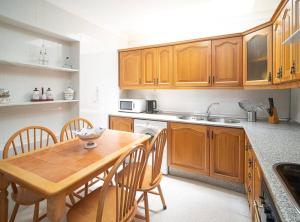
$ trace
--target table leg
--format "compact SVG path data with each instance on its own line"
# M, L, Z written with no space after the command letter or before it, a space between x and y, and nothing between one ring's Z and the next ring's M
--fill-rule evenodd
M7 189L9 184L8 181L3 174L0 174L0 222L7 222L8 220L8 200L7 195L8 197L8 191Z
M60 193L53 196L47 198L47 215L48 219L52 222L58 222L62 221L63 218L65 213L65 202L66 194L64 193Z

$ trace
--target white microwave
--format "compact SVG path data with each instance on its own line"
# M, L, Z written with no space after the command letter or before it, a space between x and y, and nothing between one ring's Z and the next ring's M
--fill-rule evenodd
M146 100L144 99L120 99L119 102L119 111L122 112L129 112L138 113L145 112L146 110Z

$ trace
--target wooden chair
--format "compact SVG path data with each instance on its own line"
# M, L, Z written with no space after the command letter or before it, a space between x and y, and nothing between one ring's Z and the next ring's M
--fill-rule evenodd
M80 117L79 118L75 118L67 122L63 127L61 131L60 137L60 141L63 142L72 139L76 137L73 132L73 131L80 130L84 128L92 128L94 127L92 123L88 120ZM84 195L85 197L88 193L88 188L98 182L100 179L103 180L103 178L99 176L98 176L93 180L91 181L87 184L85 184L84 188L79 189L74 192L73 195L80 199L82 199L82 196L79 195L84 191ZM74 199L71 194L70 197L72 204L74 203L75 199ZM106 171L104 174L104 178L106 175Z
M30 126L25 128L21 129L12 135L7 142L4 148L3 155L3 159L20 154L43 148L49 145L57 143L57 140L54 134L50 129L40 126ZM11 197L15 201L15 205L12 214L10 218L10 222L14 221L20 205L35 205L34 210L33 221L36 222L46 217L46 214L39 217L39 207L40 201L44 200L44 197L38 194L34 193L27 189L14 183L11 183L13 191Z
M152 164L146 165L143 175L143 180L141 185L138 189L139 192L142 192L142 195L138 199L138 203L143 200L144 200L145 213L145 217L137 214L137 218L144 219L148 222L150 221L149 208L148 197L148 193L159 195L162 201L163 209L167 208L163 195L162 190L160 184L162 177L161 169L163 154L167 138L167 129L162 129L153 138L148 151L148 164L149 162ZM129 166L119 173L121 174L127 174L126 172ZM158 192L152 191L157 187Z
M74 205L69 211L67 215L67 222L106 222L110 221L117 222L123 222L132 221L136 215L137 203L135 198L137 189L141 182L142 176L147 158L147 152L142 144L128 151L119 158L106 178L102 187L94 191ZM126 178L122 175L117 173L128 165L133 166L128 169ZM112 185L114 179L116 186Z
M60 140L61 142L75 138L73 131L80 130L83 128L92 128L94 127L92 123L88 120L83 118L76 118L67 122L63 127L61 131L60 138Z

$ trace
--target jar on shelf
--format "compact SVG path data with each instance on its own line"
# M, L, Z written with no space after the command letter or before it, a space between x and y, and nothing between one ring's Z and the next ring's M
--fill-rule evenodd
M64 99L67 100L73 100L74 98L74 93L75 93L73 89L70 87L69 87L65 89L64 94Z
M32 101L39 101L40 99L40 91L36 88L35 88L32 93Z
M52 92L51 88L48 88L46 92L46 96L47 100L54 100L53 90Z
M8 104L10 101L10 95L9 90L1 88L0 89L0 104Z

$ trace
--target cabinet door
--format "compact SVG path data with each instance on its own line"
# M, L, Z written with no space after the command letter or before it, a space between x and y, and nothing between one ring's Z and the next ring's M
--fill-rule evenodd
M173 50L172 46L168 46L166 47L161 47L157 48L157 58L158 70L156 78L156 82L158 86L158 87L162 88L169 87L172 85L173 65Z
M283 62L282 67L283 65L283 70L281 78L281 82L284 82L292 80L291 68L292 66L292 46L293 45L289 44L287 45L283 45ZM282 40L285 41L292 33L292 4L291 0L287 3L287 4L282 12Z
M280 82L282 70L282 48L283 50L282 43L282 23L280 18L278 18L273 25L273 68L273 83L275 84L279 84Z
M261 190L262 174L258 161L255 157L254 159L253 180L253 216L252 216L255 222L260 222L259 209L262 205L260 197L261 195Z
M133 119L129 118L119 117L114 117L110 116L110 118L109 125L110 129L116 130L129 132L133 132Z
M245 140L244 131L241 129L228 128L218 127L211 127L210 154L210 176L221 179L229 181L243 183L244 179L244 162L245 144Z
M244 78L244 84L249 86L254 85L265 85L272 84L272 27L270 26L244 36L243 42L244 56L243 66Z
M146 49L142 50L142 84L145 86L154 86L156 78L157 70L157 49L155 48L149 48L151 49Z
M121 88L125 87L123 88L134 86L139 86L141 83L141 51L139 50L134 50L136 51L120 52L119 57L119 83Z
M194 87L209 86L211 85L209 80L211 76L211 41L204 41L200 42L186 44L182 44L174 46L174 82L175 86L186 87Z
M216 40L212 41L212 85L214 86L229 87L242 86L242 37L234 37L236 38L231 38Z
M208 175L209 173L209 140L207 136L208 129L206 126L198 125L186 124L174 123L170 123L168 131L169 157L169 166L192 172L197 173Z
M296 44L294 44L292 45L293 49L293 64L295 69L295 73L293 75L293 79L299 80L300 78L300 43ZM293 32L297 31L300 27L300 0L293 0Z

